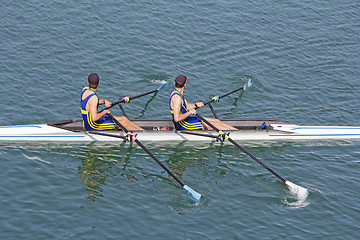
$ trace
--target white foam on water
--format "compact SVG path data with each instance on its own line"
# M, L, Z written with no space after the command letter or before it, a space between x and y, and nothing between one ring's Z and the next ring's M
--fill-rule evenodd
M293 202L288 202L286 199L285 202L286 204L291 207L296 208L308 206L309 202L305 202L309 193L307 189L297 185L289 181L284 182L286 183L289 188L290 192L292 195L297 201Z
M166 80L154 79L152 79L151 82L154 83L159 84L163 84L167 82Z
M308 206L310 203L311 202L307 202L304 200L298 200L294 202L291 202L286 199L283 200L283 201L287 206L289 208L300 208Z
M48 164L52 164L53 163L44 160L38 157L31 157L24 154L22 155L28 159L33 160L39 160L37 161L43 162Z

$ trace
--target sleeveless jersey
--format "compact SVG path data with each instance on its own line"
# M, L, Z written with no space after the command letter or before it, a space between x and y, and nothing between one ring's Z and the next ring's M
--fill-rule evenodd
M181 121L177 122L174 121L177 130L202 130L202 124L200 119L196 116L190 116L185 119ZM176 94L180 96L182 100L183 103L181 107L181 113L183 114L187 112L188 112L185 100L179 93L175 92L170 97L169 103L170 109L173 119L174 120L174 117L173 110L171 107L171 101L172 97Z
M91 97L95 95L96 94L91 94L84 99L82 99L84 92L88 89L84 89L81 94L80 102L81 112L87 130L110 130L115 129L115 123L111 120L109 116L106 115L94 122L91 117L91 113L87 111L86 112L86 107L87 103Z

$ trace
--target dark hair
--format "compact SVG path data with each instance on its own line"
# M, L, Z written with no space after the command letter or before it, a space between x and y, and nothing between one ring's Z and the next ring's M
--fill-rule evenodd
M97 74L96 73L92 73L88 76L88 80L90 87L97 87L99 83L99 78Z
M180 88L182 88L185 84L187 81L187 77L184 75L178 75L175 79L175 87Z

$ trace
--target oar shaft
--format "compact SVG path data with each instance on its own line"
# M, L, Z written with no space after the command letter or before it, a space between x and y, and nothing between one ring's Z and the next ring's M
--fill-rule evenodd
M173 178L183 187L184 185L170 170L166 167L165 166L162 162L149 151L138 139L135 139L135 142L147 153L164 169L169 175Z
M211 111L216 119L219 119L212 106L210 102L208 105Z
M284 179L279 175L262 162L254 156L244 148L241 146L239 144L229 137L227 140L228 140L242 151L245 153L262 166L277 177L282 181L285 182L285 179ZM200 119L202 121L211 127L216 131L219 132L220 130L203 117L198 114L196 114Z
M166 82L162 84L158 89L154 90L144 93L140 94L135 96L129 97L129 100L132 100L146 95L160 91L166 87L167 83L168 82ZM125 101L125 99L123 98L121 99L120 99L114 102L111 103L113 104L109 107L105 108L100 111L101 112L107 109L109 109L114 106L120 103L124 103Z
M214 138L218 139L218 136L211 135L207 134L200 133L189 131L180 131L180 133L192 135L206 137Z
M270 168L265 164L258 159L249 152L244 148L238 144L238 143L233 140L234 139L229 138L228 140L242 151L245 153L258 163L270 172L277 177L282 181L285 182L285 179L284 179Z
M233 90L227 93L220 96L219 95L219 100L224 97L229 95L233 93L243 89L243 87L240 87L240 88ZM211 98L204 102L204 105L206 105L210 103L214 102L214 99ZM197 110L197 107L196 108Z
M240 88L234 90L224 94L218 97L220 98L220 99L231 94L243 89L244 89L244 87L240 87Z
M155 90L151 91L150 91L146 93L141 94L131 97L130 96L130 100L140 97L153 93L158 92L158 89Z
M158 90L157 88L156 90L150 91L146 93L140 94L135 96L129 97L129 100L132 100L146 95L157 92ZM120 103L124 103L125 101L125 99L120 99L112 103L112 106L108 108L108 109L115 105L116 105Z
M120 138L124 140L126 140L126 137L124 136L117 135L105 133L97 131L89 131L89 133L97 135L112 137L116 138Z
M250 79L241 87L236 89L222 95L218 96L218 99L216 101L218 101L222 98L236 92L240 90L245 90L250 87L253 83L253 81L254 80ZM211 98L204 102L204 105L206 105L212 102L215 102L215 99L213 98ZM199 107L194 108L196 109Z
M135 142L159 164L168 174L172 177L183 187L184 187L184 184L162 163L161 162L161 161L150 152L138 139L135 139ZM128 131L115 117L110 114L107 115L126 133L128 133Z

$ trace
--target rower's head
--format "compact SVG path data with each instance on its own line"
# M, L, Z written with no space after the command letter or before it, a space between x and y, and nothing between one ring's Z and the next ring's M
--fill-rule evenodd
M99 78L97 74L95 73L91 73L88 77L88 85L92 88L97 88L97 87L99 84Z
M187 77L184 75L178 75L175 79L175 87L180 88L184 87L184 85L185 85L187 81Z

